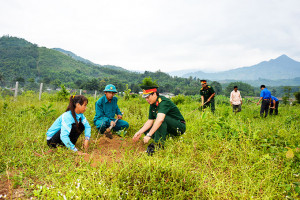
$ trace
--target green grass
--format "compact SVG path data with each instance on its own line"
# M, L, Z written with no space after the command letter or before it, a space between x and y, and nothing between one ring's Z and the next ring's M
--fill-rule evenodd
M129 150L124 153L125 159L120 162L103 163L95 167L90 166L92 161L86 161L69 150L60 147L57 152L52 154L47 154L42 157L36 156L34 152L41 154L49 150L46 144L46 131L51 126L55 119L65 111L68 102L54 102L51 95L43 94L43 101L38 101L38 94L24 93L15 101L9 97L0 99L0 176L9 178L14 188L24 188L26 198L35 197L41 199L95 199L99 198L108 199L286 199L299 199L300 181L300 134L300 106L279 106L279 116L268 116L265 120L259 117L260 106L251 103L243 105L241 113L234 114L230 106L223 104L216 104L216 112L214 116L209 110L204 113L197 110L193 112L200 104L191 98L178 106L187 122L187 132L180 137L168 139L164 150L160 150L150 157L143 153L133 158ZM144 99L137 98L126 101L119 97L119 106L130 126L125 138L131 138L147 119L149 106ZM89 96L89 104L85 115L92 126L92 138L95 138L97 133L92 121L95 113L94 105L96 100ZM90 147L90 152L97 148L92 139ZM289 147L294 155L290 158L286 157ZM81 149L82 136L76 144ZM220 102L224 102L223 96Z

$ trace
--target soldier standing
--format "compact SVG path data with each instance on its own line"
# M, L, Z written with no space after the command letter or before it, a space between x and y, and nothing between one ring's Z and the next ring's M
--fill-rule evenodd
M200 89L201 101L203 109L204 109L209 106L210 106L212 112L214 113L215 109L215 102L214 100L215 92L213 88L211 86L207 85L207 81L205 80L201 80L201 82L202 88Z

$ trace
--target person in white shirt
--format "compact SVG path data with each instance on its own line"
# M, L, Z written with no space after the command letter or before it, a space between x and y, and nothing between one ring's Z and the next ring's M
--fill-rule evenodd
M241 91L239 91L237 86L234 86L234 90L231 92L230 97L230 104L231 104L233 108L233 112L239 112L241 111L242 99L240 92Z

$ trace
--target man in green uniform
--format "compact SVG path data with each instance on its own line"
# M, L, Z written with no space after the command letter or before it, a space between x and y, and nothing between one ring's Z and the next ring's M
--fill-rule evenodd
M210 106L212 112L214 113L215 109L215 103L214 99L215 93L214 89L211 86L207 85L207 84L206 80L201 80L201 82L202 88L200 89L201 101L203 109L204 109L209 106Z
M169 99L163 96L160 96L157 90L157 86L140 86L143 90L143 96L150 105L148 119L144 125L133 137L133 141L138 141L142 134L147 134L143 139L144 143L148 143L151 138L153 138L155 143L160 143L158 144L163 145L168 135L178 136L184 133L186 129L185 121L177 106ZM150 156L154 151L154 143L148 146L147 152ZM150 151L153 150L153 152Z

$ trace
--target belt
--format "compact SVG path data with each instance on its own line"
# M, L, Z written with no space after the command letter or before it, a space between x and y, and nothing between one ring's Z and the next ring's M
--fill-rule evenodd
M181 123L186 124L186 122L184 121L180 121Z
M271 100L269 99L262 99L265 100Z

